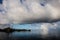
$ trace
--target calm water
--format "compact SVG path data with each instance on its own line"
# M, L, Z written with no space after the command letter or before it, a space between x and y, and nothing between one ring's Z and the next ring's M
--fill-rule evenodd
M39 37L40 39L40 31L38 30L30 30L32 31L20 32L14 32L10 34L10 37L15 40L22 39L26 39L26 40L34 38L38 39Z
M10 33L0 32L0 40L38 40L39 38L39 40L43 37L42 36L40 32L40 30L36 30L38 29L29 31L22 32L24 31L18 32L14 32Z
M3 40L8 40L6 39L11 40L15 40L26 39L27 40L33 38L37 38L37 39L41 37L39 37L40 35L40 31L38 30L30 30L32 31L28 31L22 32L24 31L18 32L14 32L10 33L0 32L0 39Z

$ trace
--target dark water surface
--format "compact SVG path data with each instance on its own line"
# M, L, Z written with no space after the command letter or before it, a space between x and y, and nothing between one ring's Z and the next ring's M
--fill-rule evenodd
M30 30L32 31L28 31L22 32L24 31L18 32L14 32L10 33L0 32L0 40L51 40L55 39L53 40L57 40L57 39L53 37L52 39L51 38L47 38L45 39L44 37L43 39L39 30ZM59 39L58 38L58 40L59 40Z
M27 31L23 32L25 31L18 32L14 32L10 33L0 32L0 40L31 40L32 38L35 39L33 38L37 39L41 38L39 37L40 35L40 31L36 30L30 30L32 31Z

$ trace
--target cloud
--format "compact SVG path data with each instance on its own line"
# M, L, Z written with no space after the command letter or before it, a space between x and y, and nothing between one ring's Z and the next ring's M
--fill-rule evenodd
M8 24L6 24L2 25L4 24L0 24L0 29L2 29L12 26Z
M10 23L17 24L21 24L30 23L34 23L47 22L55 22L60 20L60 13L59 0L58 1L54 0L46 0L48 1L44 0L22 0L24 1L20 0L6 0L8 1L4 0L3 0L3 4L2 5L4 6L0 7L0 9L3 8L2 12L3 11L1 14L0 12L1 17L0 18L0 24L12 24ZM52 3L52 4L51 5L51 3ZM44 5L44 6L43 7L43 5ZM57 6L56 7L56 5L57 5ZM4 13L4 16L3 14Z
M0 4L0 24L8 24L9 22L7 18L6 11L3 6L3 5Z
M60 26L59 28L58 22L52 24L50 23L42 23L40 27L40 32L43 38L44 37L50 36L54 36L58 37L59 36L58 32L59 33ZM60 23L59 22L59 24L60 24Z
M56 0L47 0L46 2L45 0L42 1L42 0L23 0L23 1L22 0L8 0L6 1L6 0L3 0L3 4L0 4L0 23L1 25L0 25L0 28L4 29L3 28L5 28L9 26L9 24L26 24L26 23L42 23L37 25L38 27L40 27L40 31L42 35L46 36L45 35L49 35L50 36L50 35L59 35L57 33L59 33L58 28L60 28L59 26L60 26L60 22L56 22L56 21L60 21L60 1L59 0L56 1ZM52 22L52 24L51 23ZM6 25L6 24L8 24ZM53 31L53 30L55 30ZM51 34L49 35L49 34ZM43 23L42 22L43 22ZM4 25L3 25L4 24ZM36 24L35 24L36 25ZM54 33L54 34L53 33Z

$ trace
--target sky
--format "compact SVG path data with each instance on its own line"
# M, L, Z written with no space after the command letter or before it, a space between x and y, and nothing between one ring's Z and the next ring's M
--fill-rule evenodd
M60 0L3 0L4 1L1 0L0 0L0 28L3 28L1 29L8 27L9 25L7 24L13 24L13 28L20 28L20 27L23 28L29 29L27 28L34 29L40 29L42 33L48 34L48 31L52 29L57 30L57 28L60 28L59 25L60 27ZM2 1L2 4L1 2ZM15 26L15 24L16 24L16 25ZM19 27L17 27L17 26L18 26Z
M0 6L0 12L1 10L0 14L1 18L0 16L0 24L12 24L10 23L15 24L25 24L26 22L26 24L30 23L34 23L47 22L55 22L60 20L60 1L59 0L55 1L57 0L6 0L8 1L4 0L3 1L2 5L1 3Z
M0 0L0 4L2 4L2 0Z

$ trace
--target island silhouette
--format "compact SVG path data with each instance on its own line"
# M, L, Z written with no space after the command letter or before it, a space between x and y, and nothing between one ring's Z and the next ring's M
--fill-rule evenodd
M8 27L9 28L1 29L0 28L0 32L4 32L9 33L16 31L19 32L24 31L22 32L28 31L32 31L30 29L26 30L28 29L15 29Z

